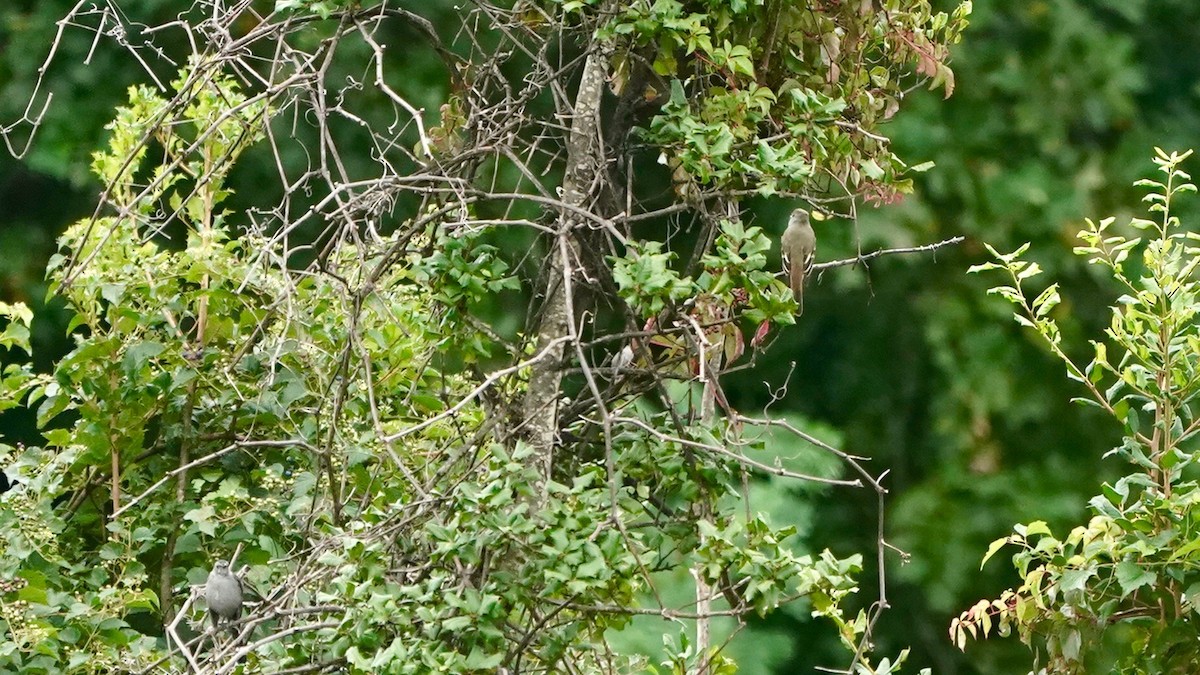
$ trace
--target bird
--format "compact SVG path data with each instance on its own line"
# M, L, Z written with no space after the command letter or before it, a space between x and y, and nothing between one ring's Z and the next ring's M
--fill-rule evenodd
M797 208L791 214L788 225L781 238L781 251L784 269L789 279L789 285L799 306L798 314L803 314L803 288L806 276L813 262L816 243L814 230L811 226L809 212L802 208Z
M622 370L631 366L635 359L634 342L629 342L612 358L611 366L614 376L620 375Z
M222 560L217 560L207 579L205 590L205 597L213 628L217 627L219 620L234 621L240 617L243 600L243 591L241 582L235 574L230 570L228 561Z

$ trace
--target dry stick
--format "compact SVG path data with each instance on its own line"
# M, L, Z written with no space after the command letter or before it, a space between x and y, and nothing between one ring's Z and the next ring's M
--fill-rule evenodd
M445 418L455 414L499 380L546 358L557 345L570 340L569 336L563 336L556 339L544 347L542 351L531 358L509 367L494 371L479 385L473 389L457 403L450 408L438 414L419 423L382 438L388 443L412 434L430 426Z
M275 671L272 675L299 675L305 673L326 671L327 669L340 668L345 664L345 658L340 658L323 663L312 664Z
M618 494L615 482L616 478L616 471L611 440L612 427L610 415L584 351L579 332L574 320L569 320L567 324L568 338L574 347L587 385L599 412L605 441L606 468L608 476L610 499L610 518L615 522L619 520L616 513ZM563 256L562 277L567 317L575 317L573 297L574 290L573 279L573 267L570 261L568 248L565 237L559 240L560 255Z
M186 502L188 466L194 430L193 415L200 378L196 378L190 383L181 417L182 429L178 461L180 469L176 477L175 502L171 515L171 525L164 547L160 572L160 598L164 619L169 618L172 608L170 595L177 538L182 520L181 509ZM210 274L206 271L202 276L200 286L202 293L198 302L195 330L195 348L202 352L205 346L208 321L208 294L211 284ZM215 206L215 196L213 188L206 182L201 196L203 217L199 224L201 239L207 250L212 238L212 219ZM217 173L217 165L222 159L210 157L207 151L203 155L204 165L203 175L208 176ZM203 190L198 185L195 190Z
M422 118L422 111L418 110L396 92L387 84L383 68L384 57L383 53L385 48L374 40L362 24L356 21L360 33L364 39L375 53L375 84L386 96L409 112L416 124L424 157L428 160L432 155L431 143L426 134Z
M198 388L198 380L193 380L190 385L182 415L182 430L179 454L179 468L176 475L175 500L171 513L171 526L165 543L160 572L160 600L164 620L169 620L171 612L171 596L173 566L176 542L182 519L181 509L186 502L187 474L192 439L192 415ZM113 518L114 522L119 512L114 512Z
M28 102L21 118L10 126L0 127L0 133L10 154L18 160L23 159L30 148L43 119L53 98L53 92L48 92L42 108L33 118L28 115L44 83L46 74L57 53L64 33L71 20L88 0L79 0L63 18L56 22L57 29L46 57L38 70L38 74L33 90L28 97ZM23 148L18 151L10 139L10 135L24 122L28 122L33 126Z
M612 446L612 418L608 411L603 398L595 381L592 369L588 364L583 344L574 322L570 322L568 328L581 368L600 413L605 445L605 459L610 498L610 522L617 527L657 600L661 603L657 589L650 581L650 574L635 547L634 543L618 513L618 490L616 484L615 452ZM571 268L564 264L563 281L566 291L567 315L574 316ZM561 254L566 256L566 245L563 239Z
M885 553L887 548L895 548L884 539L884 497L888 492L879 482L887 475L886 471L877 478L871 476L859 462L859 459L833 447L783 421L770 419L756 419L737 415L738 419L750 424L781 427L826 451L836 455L853 468L877 493L877 537L876 548L877 576L879 587L879 595L870 612L867 625L853 659L851 668L859 662L870 640L871 633L883 611L888 608L885 566Z
M859 264L883 255L917 253L933 251L943 247L959 243L966 239L962 236L956 236L945 240L931 244L921 246L878 250L856 257L825 262L812 265L810 271L821 271L825 269L842 266Z
M778 466L772 466L754 460L723 447L691 440L660 431L642 420L632 417L616 416L613 421L631 424L640 428L663 441L716 453L753 468L773 475L831 485L850 487L863 487L863 482L858 479L851 480L828 478L791 471ZM757 424L761 421L737 415L735 419L740 422L747 421ZM809 440L809 436L801 434L803 440ZM817 447L829 448L823 444Z
M177 631L179 623L187 616L187 612L198 593L199 587L193 587L187 599L181 607L179 612L171 622L167 629L168 635L173 638L180 651L196 673L200 672L200 668L188 647L201 641L205 634L200 635L186 643L181 639ZM169 653L146 668L143 673L148 672L169 658Z
M326 474L333 511L333 521L339 528L343 525L342 500L344 484L338 480L334 473L333 458L333 449L336 443L338 428L343 413L351 378L350 357L355 344L359 341L359 330L358 326L361 312L361 294L353 292L351 302L352 308L349 314L350 322L347 341L342 351L334 377L338 384L334 393L334 398L329 420L326 447L322 448L319 456ZM345 288L345 293L350 293L350 288ZM318 500L313 500L314 510Z
M392 460L422 499L427 499L429 496L416 477L410 471L406 464L396 451L393 440L389 440L384 432L376 401L372 362L370 351L364 346L360 345L366 389L372 420L376 435L379 439L383 440L388 453Z
M706 612L689 612L671 609L665 607L651 608L630 607L617 605L586 605L557 600L549 600L554 603L566 605L577 611L586 612L623 615L656 616L670 620L697 620L721 617L741 617L755 610L750 608L719 610L710 610ZM796 593L781 597L779 604L783 605L804 597L809 594Z
M568 603L559 603L553 610L545 616L540 618L536 616L536 611L533 611L535 621L533 626L523 632L524 634L522 639L515 648L510 649L505 659L506 662L515 656L515 661L514 668L515 672L520 672L520 663L523 657L524 651L533 640L537 633L551 621L555 616L568 607Z
M326 621L322 622L292 627L265 637L247 645L238 650L227 660L225 664L216 671L217 675L225 675L232 672L238 665L240 660L258 648L297 633L320 630L327 628L335 628L340 625L342 621Z
M624 244L627 240L617 229L614 224L614 220L625 220L624 214L620 214L612 219L604 218L583 207L566 202L562 200L539 195L516 193L501 193L471 189L470 191L480 197L491 199L527 200L570 212L594 223Z
M114 520L119 516L176 476L192 468L206 463L238 449L257 447L278 447L299 446L316 453L316 449L303 440L296 439L283 441L240 441L181 466L169 472L132 500L128 502L111 516Z
M705 425L711 425L715 418L719 384L716 372L719 368L722 356L717 344L711 342L695 317L689 313L685 318L693 328L698 347L697 361L699 370L698 379L702 386L701 419ZM697 613L702 616L696 620L697 675L708 675L711 671L711 659L709 655L711 643L710 621L707 615L711 610L711 603L716 594L705 576L705 566L698 559L689 570L694 581ZM707 519L712 517L707 504L701 501L703 512L697 515ZM702 529L698 534L700 546L704 547L708 539Z

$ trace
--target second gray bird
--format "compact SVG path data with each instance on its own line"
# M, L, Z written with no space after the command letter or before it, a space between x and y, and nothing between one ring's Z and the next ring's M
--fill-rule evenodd
M210 616L214 629L218 626L219 619L234 621L240 617L243 600L243 592L241 582L229 568L228 562L223 560L217 560L208 577L205 588L205 597Z
M803 313L803 288L806 277L815 255L815 233L811 226L809 213L804 208L798 208L791 213L788 226L781 238L781 251L784 269L789 279L789 285L799 306L798 314Z

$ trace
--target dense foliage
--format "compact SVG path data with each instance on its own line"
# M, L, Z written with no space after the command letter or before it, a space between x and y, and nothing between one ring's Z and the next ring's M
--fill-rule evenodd
M774 344L721 382L731 405L747 411L770 403L810 429L888 473L888 535L912 557L889 571L888 600L899 610L883 613L874 635L886 654L912 645L910 660L944 674L1025 672L1029 656L1017 639L981 641L961 655L945 635L946 622L981 596L993 597L1019 582L1008 567L993 561L979 572L979 555L1015 523L1043 519L1058 533L1086 520L1085 505L1100 481L1117 481L1120 459L1099 459L1122 429L1100 412L1068 403L1080 391L1036 336L1005 320L1004 304L984 295L988 279L963 275L968 266L989 259L982 241L1007 251L1031 241L1031 256L1060 284L1064 301L1055 312L1068 353L1086 363L1092 356L1086 340L1110 324L1109 302L1120 293L1100 270L1070 252L1085 216L1130 216L1139 194L1126 186L1147 172L1147 147L1189 147L1200 132L1200 62L1187 58L1200 25L1200 5L1190 0L1062 0L1020 3L975 0L970 29L954 51L955 93L944 101L944 89L908 92L900 113L880 129L907 162L937 161L937 168L914 176L915 191L888 208L857 210L857 224L820 223L819 259L841 258L880 246L905 246L967 233L967 243L931 256L884 257L857 271L841 268L817 276L798 327L772 332ZM71 344L63 336L68 317L54 305L43 306L45 262L65 224L92 213L101 186L88 174L89 154L107 141L102 128L127 99L126 85L149 82L134 50L94 38L104 7L120 7L131 21L157 25L177 19L179 0L106 3L68 25L56 43L57 22L77 3L63 0L11 0L0 4L0 123L5 141L21 151L32 129L21 117L41 112L47 92L54 97L22 162L0 153L0 299L30 303L35 370L46 373ZM797 528L799 536L845 554L869 549L875 542L876 494L845 489L823 495L783 478L760 483L754 506ZM728 646L746 672L802 672L841 661L835 634L796 603L761 620L749 617L745 633ZM414 26L391 24L387 62L403 65L403 83L414 104L433 112L450 92L445 68ZM233 210L270 200L276 168L253 146L228 177ZM0 413L0 428L9 437L40 445L32 414L19 407ZM429 1L411 5L448 38L461 26L453 3ZM753 214L745 220L774 232L787 218L785 199L746 201ZM633 618L638 630L622 634L648 650L660 646L664 625L658 616ZM803 472L821 472L786 438L770 438L763 460L777 454ZM478 309L514 328L523 320L506 296L485 300ZM659 584L665 602L690 603L684 570ZM346 171L359 176L372 161L365 144L340 156ZM761 382L793 368L800 374L777 402ZM178 63L186 63L187 39L162 39L153 45ZM652 163L641 163L634 174L668 190ZM51 44L59 47L36 94L33 87ZM1184 223L1195 222L1195 199L1174 205ZM861 597L872 595L874 574L866 574ZM509 245L532 243L511 230ZM165 81L175 77L174 66L158 71ZM519 78L527 73L514 66L504 72Z

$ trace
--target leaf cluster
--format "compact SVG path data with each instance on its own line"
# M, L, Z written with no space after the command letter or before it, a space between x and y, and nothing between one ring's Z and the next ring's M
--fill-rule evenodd
M994 630L1003 635L1015 628L1023 641L1038 650L1044 672L1079 673L1111 668L1124 672L1190 673L1197 656L1194 626L1200 580L1195 552L1200 549L1200 531L1194 514L1200 487L1188 468L1194 463L1196 430L1200 429L1195 400L1200 393L1200 331L1194 318L1200 309L1200 284L1194 276L1200 253L1196 235L1184 229L1171 210L1176 196L1196 191L1180 164L1192 154L1157 151L1154 160L1165 179L1138 181L1151 192L1144 198L1152 219L1134 219L1132 227L1146 233L1146 240L1114 232L1112 219L1085 223L1075 253L1104 268L1128 290L1115 304L1105 341L1093 341L1094 358L1085 366L1076 365L1065 353L1053 310L1061 302L1055 284L1030 299L1025 284L1041 272L1036 264L1023 259L1024 248L972 269L1006 271L1011 282L991 290L1018 306L1017 321L1035 331L1066 366L1068 375L1088 392L1078 401L1099 408L1122 424L1124 438L1110 453L1128 461L1132 472L1102 490L1089 504L1095 514L1087 526L1075 527L1064 540L1055 537L1043 521L1015 527L1013 534L991 544L984 563L1008 544L1018 547L1012 562L1023 583L992 601L982 600L951 623L951 636L962 649L967 635L986 636Z
M929 164L911 168L893 153L887 139L868 132L895 114L914 77L943 89L947 97L954 89L953 73L947 65L949 44L957 42L971 11L971 2L961 2L949 13L933 11L928 2L892 3L885 9L876 9L873 3L836 3L809 7L782 2L705 3L660 0L628 3L604 30L615 38L613 88L620 95L628 86L647 99L667 98L640 137L660 150L660 161L672 169L677 191L683 195L714 188L754 190L762 194L807 192L813 180L845 195L868 194L885 201L912 190L908 172L926 170Z

